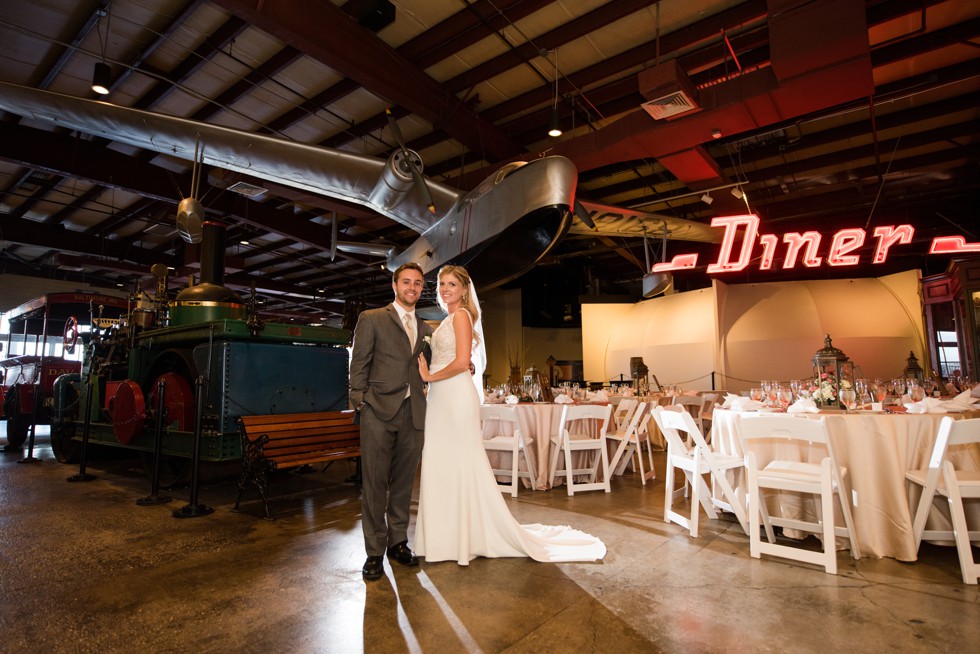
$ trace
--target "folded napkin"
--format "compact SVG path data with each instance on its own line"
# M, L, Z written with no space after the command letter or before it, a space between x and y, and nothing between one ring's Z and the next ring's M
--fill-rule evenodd
M745 399L741 396L729 393L726 393L726 395L722 405L723 408L730 408L735 401L739 401Z
M980 383L979 383L971 389L971 396L975 398L980 399Z
M926 397L920 402L905 402L904 407L907 413L946 413L945 402L935 398Z
M958 410L963 411L975 408L974 405L978 400L978 398L973 397L970 390L966 390L949 400L942 403L946 409Z
M587 397L588 400L596 402L608 402L608 396L605 390L601 389L593 393L589 393Z
M818 413L820 410L813 399L809 398L801 398L797 400L786 409L787 413Z
M505 403L509 405L517 404L519 403L519 399L517 396L513 395L508 395L505 400Z
M736 411L752 411L757 410L765 406L764 403L747 398L740 397L732 401L730 409Z
M559 394L554 400L554 404L565 404L574 403L573 399L564 394Z

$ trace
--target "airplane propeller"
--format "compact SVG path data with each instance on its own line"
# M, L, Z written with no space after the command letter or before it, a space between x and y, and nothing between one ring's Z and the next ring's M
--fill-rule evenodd
M429 212L435 215L436 209L432 199L431 194L421 174L421 160L416 153L408 149L395 119L390 108L386 107L385 111L390 126L397 142L402 152L403 157L402 161L408 168L413 178L415 187L418 189Z
M646 229L645 227L643 235L646 271L642 279L642 293L644 298L648 299L665 292L673 285L673 277L671 272L652 272L650 261ZM666 221L663 221L663 229L661 255L661 260L666 259L667 225Z
M595 224L591 216L583 205L576 199L573 204L573 209L576 216L588 227L593 230L597 229Z

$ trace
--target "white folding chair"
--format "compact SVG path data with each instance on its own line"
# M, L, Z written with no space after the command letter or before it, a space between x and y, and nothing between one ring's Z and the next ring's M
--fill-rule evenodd
M703 398L699 395L692 396L688 395L673 396L671 403L672 406L680 406L691 415L699 431L704 434L703 425L701 419L701 413L704 402ZM688 439L688 447L692 444Z
M734 513L744 531L748 531L745 509L738 501L734 490L727 476L727 471L743 468L742 458L711 451L690 413L657 407L651 413L668 443L665 484L665 503L664 518L666 522L674 522L689 529L691 537L698 537L699 507L703 507L709 518L717 519L716 507ZM675 496L685 491L688 483L692 489L690 518L672 510ZM683 470L685 477L685 488L674 490L674 469ZM713 493L706 484L704 478L706 474L711 475ZM715 497L720 489L721 497ZM694 443L689 449L687 442Z
M494 476L509 476L511 480L509 486L501 486L502 492L509 492L513 497L517 497L520 477L528 479L532 489L536 489L536 478L528 448L530 441L526 441L518 426L517 407L510 405L483 405L481 409L484 431L492 433L494 437L482 439L485 451L510 452L510 468L495 468L491 459ZM519 463L522 456L526 467L525 471L519 470Z
M980 419L955 420L947 416L941 420L928 468L906 472L906 479L910 487L914 485L921 486L922 490L913 515L913 531L917 550L922 540L953 540L956 544L964 583L977 584L980 573L980 565L976 564L971 549L971 542L980 542L980 530L969 531L963 504L963 498L980 498L980 471L957 470L948 457L950 446L959 446L980 443ZM952 530L925 529L936 493L947 498L952 522Z
M560 455L564 453L565 474L568 495L573 495L577 491L598 490L611 491L610 485L608 457L604 436L611 420L612 405L564 405L560 420L557 443L553 443L553 449L549 471L549 477L554 485ZM572 452L586 452L595 451L586 467L573 468ZM575 475L588 475L589 482L574 482ZM601 465L602 480L598 482L597 477Z
M861 556L851 512L849 497L843 484L847 471L839 466L823 419L815 420L782 415L744 415L736 417L736 428L745 450L748 482L748 502L750 549L752 558L761 558L762 553L823 566L828 574L837 574L836 536L848 537L854 559ZM820 497L820 514L815 522L798 518L770 516L762 493L763 489L816 495ZM823 548L818 552L788 545L777 544L772 525L820 534ZM757 452L762 447L774 448L785 455L789 450L784 446L796 442L799 455L773 459L760 469L759 462L770 458ZM816 447L827 452L819 464L806 462L807 449ZM845 527L835 527L833 498L837 495L845 523ZM765 529L768 542L761 542L760 518Z
M700 426L706 442L711 443L711 431L713 412L717 402L721 395L717 393L705 393L701 395L703 402L699 414L700 422Z
M613 411L613 425L617 431L624 430L629 423L639 404L637 398L622 398Z
M610 441L619 442L609 466L613 475L623 475L626 466L632 459L632 454L636 454L636 467L640 473L641 482L644 486L647 480L656 478L654 467L652 449L649 442L649 432L647 428L650 417L648 410L649 404L641 401L637 406L628 424L614 432L607 432L605 438ZM648 463L645 470L643 459L643 443L646 443L646 448Z

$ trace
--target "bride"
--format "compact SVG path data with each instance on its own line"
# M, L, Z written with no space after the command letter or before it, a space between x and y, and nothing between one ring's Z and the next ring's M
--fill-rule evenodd
M438 274L439 305L449 314L431 336L431 369L420 355L419 368L423 381L429 382L420 486L420 498L415 537L416 551L429 562L453 560L464 566L475 557L527 557L544 562L591 561L604 558L606 547L599 539L566 526L521 525L513 518L499 490L483 447L480 411L485 353L479 304L468 272L462 266L444 266ZM476 372L471 376L471 360Z

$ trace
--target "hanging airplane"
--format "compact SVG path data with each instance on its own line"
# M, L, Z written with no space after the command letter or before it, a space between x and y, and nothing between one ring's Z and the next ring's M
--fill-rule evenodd
M525 162L509 162L468 193L423 176L421 157L405 146L394 120L389 120L400 147L387 159L332 149L8 83L0 82L0 109L54 127L65 128L190 161L232 171L282 185L363 205L420 233L419 239L400 251L388 244L339 242L334 221L331 249L386 257L388 270L410 261L418 262L427 274L448 263L465 264L487 289L522 275L547 254L575 223L573 231L625 236L662 235L674 240L719 242L718 230L702 223L576 200L577 170L567 157L547 156ZM186 200L181 202L178 226L182 236L193 239L194 222L203 217L203 209Z

